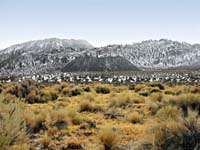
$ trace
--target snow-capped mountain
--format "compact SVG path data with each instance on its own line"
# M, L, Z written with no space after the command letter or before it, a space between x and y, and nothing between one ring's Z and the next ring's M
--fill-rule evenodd
M28 74L47 73L51 73L56 71L60 72L64 67L69 66L72 61L79 57L87 57L89 56L95 58L110 58L112 59L105 59L107 63L111 66L112 62L109 60L116 60L111 57L119 57L127 60L126 64L132 63L134 67L135 66L140 69L166 69L174 67L176 68L181 67L200 66L200 44L195 44L193 45L188 43L182 42L173 41L165 39L157 40L152 40L144 41L140 43L135 43L127 45L110 45L103 47L99 47L94 48L91 44L86 41L80 40L70 40L53 38L44 40L32 41L15 45L0 51L0 74ZM99 63L101 59L89 59ZM119 63L125 62L124 59L123 61L119 61ZM68 72L69 70L65 68ZM83 60L86 62L86 59ZM84 70L88 70L87 68Z

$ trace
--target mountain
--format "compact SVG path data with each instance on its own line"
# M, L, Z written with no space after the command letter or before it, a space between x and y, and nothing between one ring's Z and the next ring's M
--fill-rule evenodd
M76 40L70 39L72 40L63 39L52 38L48 39L40 40L36 41L32 41L12 46L0 51L0 73L3 74L26 74L45 73L49 73L54 72L58 70L63 67L69 62L79 55L87 49L90 49L94 47L91 44L86 41L82 40Z
M131 63L124 58L119 56L113 57L98 57L84 56L80 56L66 65L65 67L60 70L63 72L80 72L97 71L138 71L139 69Z
M172 40L162 39L160 40L152 40L144 41L140 43L135 43L127 45L111 45L104 47L99 48L95 48L92 50L88 51L88 55L93 55L93 56L97 55L102 57L111 56L120 56L126 59L141 69L165 69L173 67L186 66L190 66L192 65L200 62L200 45L198 44L192 45L184 42L170 41Z
M186 68L200 69L200 44L191 44L184 42L173 41L165 39L157 40L151 40L145 41L138 43L129 44L125 45L110 45L103 47L95 47L86 41L82 40L72 40L52 38L50 39L40 40L36 41L32 41L12 46L0 51L0 74L9 74L13 75L26 74L35 74L50 73L63 71L88 71L93 70L97 70L110 71L121 70L121 67L128 65L131 69L133 66L143 70L148 69L152 70L157 69L169 69L173 68L177 69L182 68ZM96 63L101 61L103 63ZM115 66L118 69L114 69ZM128 68L124 68L125 70ZM83 62L84 64L80 63Z

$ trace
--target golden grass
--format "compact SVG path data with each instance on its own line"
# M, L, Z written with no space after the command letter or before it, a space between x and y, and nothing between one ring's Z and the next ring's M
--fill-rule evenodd
M29 82L22 83L6 83L1 85L2 91L0 98L4 104L10 108L9 103L20 102L20 107L23 107L23 111L22 116L25 121L27 128L35 132L30 132L30 136L38 135L41 148L52 149L61 149L60 145L65 145L65 147L82 147L86 149L114 149L120 147L127 147L129 150L133 145L137 147L140 142L145 139L145 143L159 150L159 147L163 148L164 138L171 137L174 132L182 135L183 132L190 131L187 127L193 127L190 125L195 125L194 127L198 132L199 118L190 112L195 110L199 111L200 105L200 99L199 86L183 85L169 86L165 84L155 83L134 84L131 87L127 85L117 85L94 83L77 85L66 83L53 84L47 83L46 84ZM22 142L18 139L18 143L14 144L15 149L19 148ZM30 138L27 143L27 147L34 146L29 144L35 140ZM64 127L60 128L56 125L60 123L64 123ZM169 129L169 133L163 132L163 128ZM0 112L3 107L0 104ZM150 127L151 131L146 132ZM150 135L155 138L150 139ZM23 93L27 90L27 93Z

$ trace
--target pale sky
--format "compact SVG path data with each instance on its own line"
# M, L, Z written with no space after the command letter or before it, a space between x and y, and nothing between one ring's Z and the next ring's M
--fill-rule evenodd
M200 43L200 0L0 0L0 49L5 48L11 45L27 41L55 37L69 39L82 39L86 40L95 46L104 46L110 44L130 44L134 42L139 42L144 40L165 38L180 41L185 41L191 43Z

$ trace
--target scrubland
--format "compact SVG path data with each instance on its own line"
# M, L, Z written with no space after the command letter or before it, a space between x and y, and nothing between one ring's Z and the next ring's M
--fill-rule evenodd
M199 149L200 139L200 85L178 84L150 82L142 84L119 85L94 83L88 84L82 84L76 85L64 82L60 83L38 83L31 80L27 80L19 83L13 82L0 84L0 150L36 150L40 149L53 150L71 150L75 149L96 150L188 150Z

